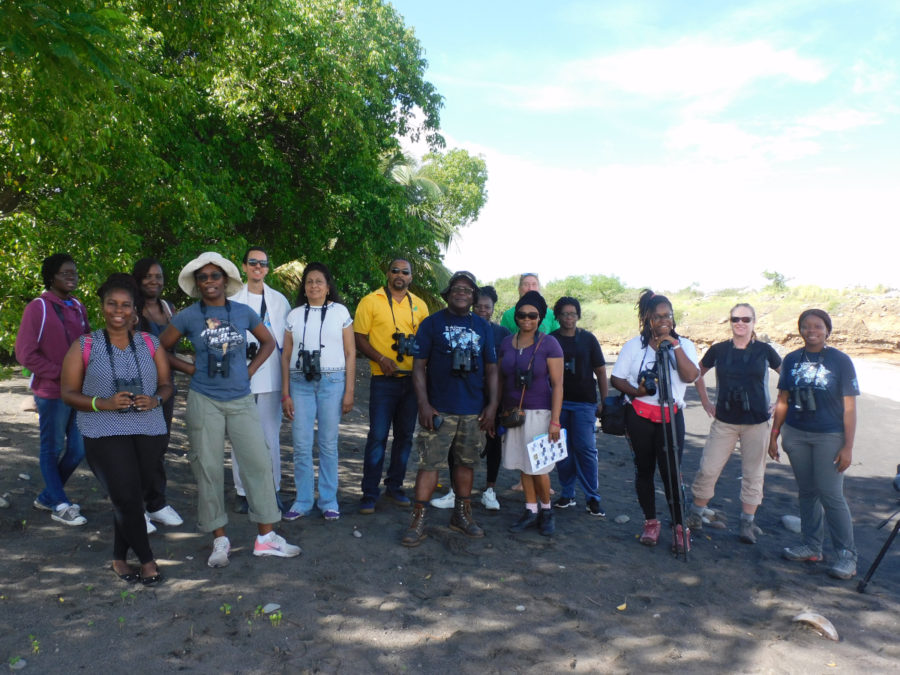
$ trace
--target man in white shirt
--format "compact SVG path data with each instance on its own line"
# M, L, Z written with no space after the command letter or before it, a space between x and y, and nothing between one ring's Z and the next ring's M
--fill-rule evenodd
M270 451L274 483L279 509L284 512L285 508L280 498L281 468L280 429L282 420L281 395L281 372L280 363L286 317L290 311L290 304L284 296L264 283L269 270L269 260L266 250L254 245L245 253L242 266L247 282L240 291L231 297L232 301L246 304L258 313L263 323L276 339L277 348L250 379L251 391L255 398L262 426L262 432ZM233 511L239 513L247 513L249 506L240 476L237 458L232 454L233 477L237 495ZM259 343L249 331L247 337L248 358L252 358Z

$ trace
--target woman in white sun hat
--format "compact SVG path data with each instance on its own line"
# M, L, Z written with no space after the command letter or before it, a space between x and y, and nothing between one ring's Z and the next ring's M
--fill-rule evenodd
M170 349L184 335L196 349L194 365L172 358L173 367L191 375L186 418L190 447L188 455L198 487L198 528L214 535L213 551L208 560L209 567L224 567L229 563L230 543L224 531L227 521L224 493L224 440L227 432L235 454L240 458L240 470L249 503L249 518L258 525L258 536L254 545L254 556L294 557L300 554L300 548L289 544L274 532L273 525L282 519L276 501L268 449L263 436L259 415L250 390L250 378L275 349L275 340L254 311L246 305L226 299L243 287L236 265L214 252L206 252L187 264L179 275L179 286L190 296L200 300L176 315L160 338L163 348ZM246 330L259 341L259 349L248 365L246 361Z

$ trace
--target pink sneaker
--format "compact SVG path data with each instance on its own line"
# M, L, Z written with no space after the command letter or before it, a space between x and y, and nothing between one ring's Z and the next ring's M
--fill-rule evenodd
M691 532L689 528L683 528L682 525L676 525L673 531L673 536L672 551L678 554L682 554L691 550Z
M647 546L653 546L657 545L661 529L661 523L656 519L644 520L643 530L639 542Z
M254 556L260 556L293 557L300 555L301 551L300 547L288 544L284 538L272 531L263 537L262 542L258 536L254 544Z

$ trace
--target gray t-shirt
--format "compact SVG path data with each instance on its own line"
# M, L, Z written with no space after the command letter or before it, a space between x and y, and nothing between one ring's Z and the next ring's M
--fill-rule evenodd
M172 324L194 345L196 370L191 379L190 388L216 400L232 400L251 394L246 357L246 346L245 331L254 329L260 322L259 315L246 305L228 300L225 306L211 306L196 302L173 317Z

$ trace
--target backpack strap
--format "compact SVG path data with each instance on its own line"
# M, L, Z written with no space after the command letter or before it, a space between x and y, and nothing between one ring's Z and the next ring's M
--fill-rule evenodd
M151 356L151 358L155 357L156 349L151 338L149 333L142 331L140 331L141 336L146 344Z
M87 370L89 360L92 349L92 335L85 335L82 350L82 354L83 362L85 370Z
M42 336L46 319L46 301L41 297L36 298L41 302L42 310L42 316L41 325L39 330L39 334L37 340L39 344Z

